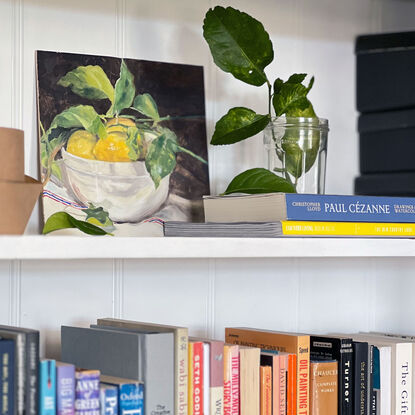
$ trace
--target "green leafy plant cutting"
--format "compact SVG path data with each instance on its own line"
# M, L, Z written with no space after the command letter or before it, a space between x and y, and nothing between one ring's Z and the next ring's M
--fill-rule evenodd
M307 84L303 84L307 74L293 74L286 82L278 78L272 84L265 73L265 68L274 60L274 52L272 42L262 23L245 13L231 7L217 6L207 12L204 20L203 34L209 46L215 64L224 71L230 73L236 78L248 84L258 87L266 85L268 90L268 114L257 114L254 110L243 107L234 107L217 122L211 142L212 145L227 145L239 142L262 132L272 120L273 110L276 117L283 115L290 117L317 117L313 107L307 96L314 83L314 76ZM288 172L297 180L304 173L298 166L303 156L303 150L297 145L298 137L290 137L289 144L284 148L287 168L285 178L280 177L265 169L253 169L245 171L233 179L227 188L225 194L240 192L247 193L282 192L295 192L295 183L291 183ZM316 158L319 143L316 142L306 156L306 171L312 166Z
M46 182L53 173L59 180L63 176L55 159L61 148L76 156L87 159L111 162L133 162L139 160L143 161L157 189L163 178L172 173L176 165L176 153L181 152L186 153L203 163L208 164L202 157L179 145L176 133L163 125L163 121L170 120L169 116L161 117L156 102L149 93L136 94L134 77L122 59L119 78L113 86L103 69L98 65L79 66L59 79L58 85L70 89L80 97L92 100L108 100L109 108L105 114L98 114L92 105L72 106L55 116L47 130L42 129L41 144L41 164L47 171Z

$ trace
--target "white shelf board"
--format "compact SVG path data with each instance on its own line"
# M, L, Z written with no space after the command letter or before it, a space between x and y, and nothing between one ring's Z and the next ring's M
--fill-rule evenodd
M15 259L95 259L106 258L125 259L134 258L138 259L165 258L294 258L357 257L415 257L415 239L345 238L198 238L129 237L44 236L0 236L0 259L6 260Z

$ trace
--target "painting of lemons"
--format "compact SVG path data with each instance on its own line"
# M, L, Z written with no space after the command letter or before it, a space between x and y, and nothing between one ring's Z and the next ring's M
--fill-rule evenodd
M203 221L202 195L209 194L205 114L203 67L197 66L98 56L39 51L36 55L37 67L37 86L41 173L43 185L43 211L45 220L56 212L67 212L78 220L92 223L115 235L162 235L162 222L168 220ZM77 228L60 232L78 234Z

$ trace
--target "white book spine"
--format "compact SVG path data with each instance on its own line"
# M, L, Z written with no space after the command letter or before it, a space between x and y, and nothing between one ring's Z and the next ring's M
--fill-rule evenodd
M379 410L380 415L388 415L392 413L391 386L392 382L391 373L392 368L391 363L392 355L391 346L379 346L380 364L380 412Z
M412 349L413 345L410 343L397 343L395 349L395 364L394 368L395 388L394 398L395 402L395 414L403 415L412 413Z
M210 414L210 346L208 343L204 343L203 346L203 389L204 387L203 394L203 398L204 414Z

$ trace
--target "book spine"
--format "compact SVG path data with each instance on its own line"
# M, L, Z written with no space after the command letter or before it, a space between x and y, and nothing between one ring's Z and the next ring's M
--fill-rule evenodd
M297 376L296 370L297 362L297 356L294 354L289 354L288 357L287 383L287 415L296 415L296 409Z
M278 415L279 411L280 403L280 359L278 355L276 355L273 360L272 373L272 412L274 415Z
M100 410L99 391L99 379L100 375L99 371L84 371L80 370L75 372L75 415L99 415Z
M338 385L338 400L341 404L339 406L339 415L353 415L353 386L352 388L353 380L353 349L351 340L349 339L344 342L342 338L341 343L339 364Z
M55 415L56 411L56 371L55 360L47 359L40 361L40 386L39 409L39 415Z
M240 409L240 415L259 415L260 411L260 369L261 352L259 348L252 348L254 347L246 348L243 347L239 349L240 362L239 360L240 377L239 390L240 395L239 399Z
M194 369L193 361L194 347L194 343L189 341L188 346L188 415L193 415L193 367Z
M15 341L4 339L0 341L0 415L14 415L15 393Z
M211 341L210 344L210 409L210 415L223 415L223 392L224 368L223 363L224 343L221 341Z
M124 384L120 386L119 391L119 415L143 415L144 409L144 388L142 383L132 383L130 384Z
M39 387L38 383L39 373L39 332L26 333L26 343L25 347L26 351L26 362L25 385L25 401L26 407L25 414L38 415L38 405Z
M56 395L57 415L74 415L75 411L75 365L57 365L56 370Z
M271 370L271 366L260 366L260 415L272 415L272 387Z
M210 345L207 343L203 343L203 414L209 415L210 411Z
M283 235L290 236L297 236L301 235L318 236L389 236L402 237L415 236L415 223L380 223L358 222L331 222L293 221L281 221Z
M109 387L100 386L100 415L118 415L118 390L117 386Z
M187 415L188 405L188 328L177 328L175 332L175 408L175 415Z
M415 200L412 198L403 198L359 196L323 195L295 194L285 194L287 216L287 220L334 221L371 222L413 222L413 216L415 212Z
M310 363L310 415L334 415L338 410L338 361L316 361Z
M239 373L240 369L239 360L239 347L233 347L231 354L231 396L232 401L231 408L232 406L231 415L239 415Z
M376 400L376 392L374 386L374 352L375 346L371 345L369 345L369 391L368 389L369 397L369 407L368 411L369 415L377 415Z
M287 374L288 358L285 354L280 357L279 381L279 412L276 412L280 415L287 415Z
M25 385L26 365L25 354L26 342L26 338L24 334L19 333L16 338L15 349L16 366L17 390L17 398L16 402L17 414L21 415L25 414Z
M368 415L368 398L367 394L368 390L368 344L364 342L353 342L354 356L354 415Z
M395 406L396 414L410 414L412 410L412 396L411 398L412 390L412 350L413 344L409 343L398 343L396 346L395 367L396 371L395 376Z
M162 413L168 415L173 414L175 393L174 388L174 334L171 332L163 332L165 333L145 334L142 337L142 362L144 377L136 378L145 382L144 392L145 406L144 410L146 415L150 415Z
M310 358L313 360L337 360L339 364L338 367L338 403L339 401L338 415L353 415L353 390L352 386L353 376L353 354L352 339L348 338L335 338L315 336L310 336Z
M297 363L297 393L296 399L297 403L296 408L296 415L309 415L309 386L310 364L310 336L298 336Z
M233 370L236 367L235 362L237 355L239 360L239 347L236 345L225 345L224 348L224 415L234 415L234 411L236 407L236 402L235 404L234 399L240 386L238 385L236 390L234 389L233 374L234 376ZM239 403L238 399L237 403ZM239 364L238 369L239 371Z
M192 409L193 415L203 415L203 342L195 342L193 345L193 354L192 359L193 373L192 380L193 384L192 386L193 390L192 397L193 408Z

